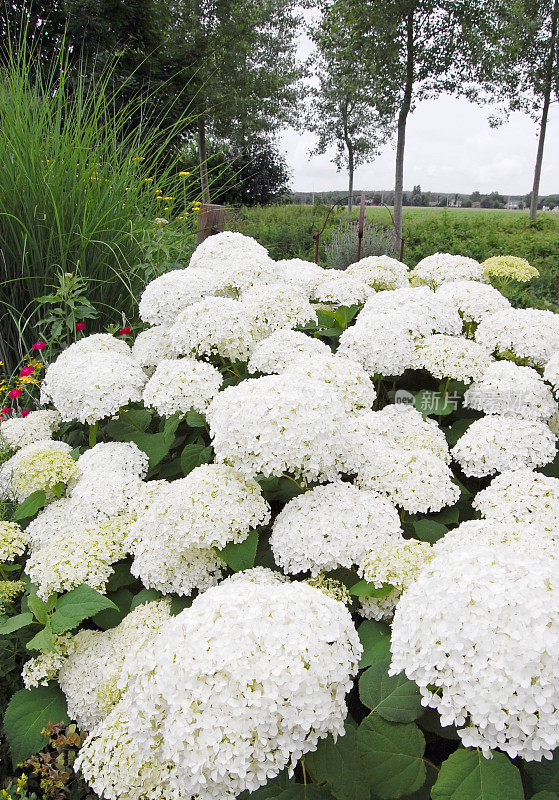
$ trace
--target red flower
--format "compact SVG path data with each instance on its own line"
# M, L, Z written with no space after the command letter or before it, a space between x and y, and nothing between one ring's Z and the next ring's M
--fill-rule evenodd
M4 407L6 408L1 409L0 413L1 415L5 415L11 413L12 411L13 410L9 407Z
M75 324L75 329L78 331L84 331L86 326L84 322L78 322L76 323Z
M18 389L13 389L8 393L8 397L12 398L13 399L22 396L22 390Z
M27 409L23 409L20 416L25 417L31 413L31 411Z
M41 350L46 347L46 344L44 342L38 341L40 342L37 342L32 345L32 349L39 350Z
M131 328L128 326L126 326L119 330L119 334L124 336L125 335L129 335L131 332Z
M22 368L22 369L19 374L20 377L25 377L31 375L34 371L34 367L30 366L29 366Z

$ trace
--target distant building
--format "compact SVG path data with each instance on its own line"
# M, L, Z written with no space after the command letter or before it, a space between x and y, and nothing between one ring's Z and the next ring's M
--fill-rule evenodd
M506 208L511 210L515 210L519 209L519 202L515 200L511 200L509 199L506 204Z

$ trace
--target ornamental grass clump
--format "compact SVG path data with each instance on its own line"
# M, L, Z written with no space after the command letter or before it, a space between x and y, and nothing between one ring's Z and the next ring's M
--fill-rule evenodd
M430 795L435 800L531 800L554 780L559 742L559 470L558 455L559 324L555 313L512 309L472 259L436 253L409 278L395 259L367 260L336 276L315 265L274 262L260 244L235 232L212 236L195 253L188 267L146 286L140 306L147 327L132 340L132 333L84 335L47 366L41 392L58 410L11 411L0 424L0 438L9 449L1 466L0 631L15 651L12 670L26 687L10 698L3 725L15 764L42 750L42 727L72 720L89 733L81 741L73 767L98 796L111 800L223 800L244 799L389 800Z

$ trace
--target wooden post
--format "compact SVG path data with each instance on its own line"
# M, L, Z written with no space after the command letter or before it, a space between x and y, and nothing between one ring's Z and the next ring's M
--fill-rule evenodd
M213 204L201 204L198 218L198 227L197 244L201 243L210 236L217 233L223 232L225 228L225 206Z
M358 228L358 238L357 261L361 260L361 253L362 241L364 234L365 205L365 194L361 194L360 199L360 206Z

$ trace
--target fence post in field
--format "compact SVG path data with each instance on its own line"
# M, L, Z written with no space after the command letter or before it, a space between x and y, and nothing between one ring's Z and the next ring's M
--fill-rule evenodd
M197 244L201 244L206 239L210 236L217 233L223 232L225 228L225 214L226 210L225 206L214 204L201 204L198 217L198 225Z
M361 258L361 253L362 241L364 234L365 205L365 194L361 194L360 199L360 206L358 226L358 243L357 256L356 261L359 261Z

